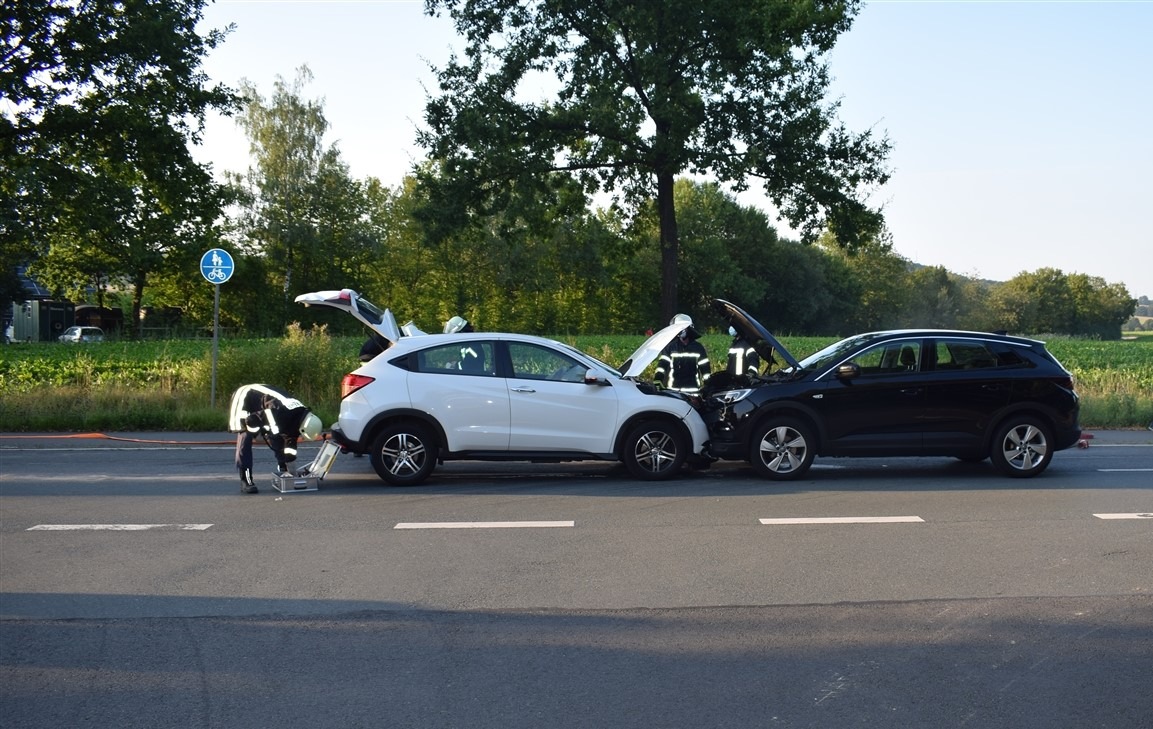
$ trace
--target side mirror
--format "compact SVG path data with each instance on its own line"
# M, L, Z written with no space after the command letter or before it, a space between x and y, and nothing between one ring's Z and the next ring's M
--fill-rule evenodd
M845 380L845 381L854 379L861 375L861 370L858 364L854 362L849 362L839 365L836 371L836 377L841 380Z
M611 384L602 372L596 369L591 368L586 371L584 378L584 383L587 385L594 385L607 386Z

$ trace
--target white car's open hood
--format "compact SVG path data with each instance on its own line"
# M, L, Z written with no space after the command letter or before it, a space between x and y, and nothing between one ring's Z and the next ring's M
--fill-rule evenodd
M627 359L620 369L625 377L635 378L641 374L677 336L686 326L682 323L669 325L653 334Z
M305 306L324 306L346 311L374 331L392 343L396 343L401 336L401 331L396 322L395 318L389 309L381 309L362 297L352 288L308 293L297 296L294 301Z

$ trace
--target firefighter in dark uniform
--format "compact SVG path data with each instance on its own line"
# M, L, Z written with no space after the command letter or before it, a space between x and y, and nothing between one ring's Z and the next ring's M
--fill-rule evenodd
M728 351L727 372L731 375L746 375L750 377L757 375L760 364L760 357L750 343L742 336L738 335L734 327L729 327L729 334L734 337Z
M677 314L669 324L681 324L685 326L678 335L660 354L655 373L656 383L665 388L690 394L698 394L711 375L711 367L707 352L702 344L698 341L700 336L693 327L691 318L684 314Z
M298 440L315 440L321 436L322 426L320 419L297 399L280 390L265 384L252 384L239 387L232 397L230 408L229 431L238 433L235 460L242 484L242 493L258 493L252 474L253 461L252 442L255 435L261 435L275 455L280 473L288 473L288 463L296 460Z

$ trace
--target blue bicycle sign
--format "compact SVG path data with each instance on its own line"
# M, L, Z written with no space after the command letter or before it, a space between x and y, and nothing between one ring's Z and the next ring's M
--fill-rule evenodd
M231 277L234 270L234 262L230 254L222 249L215 248L205 252L200 261L200 270L205 279L211 283L217 285L224 283Z

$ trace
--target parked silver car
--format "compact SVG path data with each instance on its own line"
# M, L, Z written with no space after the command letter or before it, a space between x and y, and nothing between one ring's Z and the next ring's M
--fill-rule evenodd
M70 343L93 342L104 342L104 332L99 327L83 326L74 326L65 330L62 334L58 336L58 341Z

